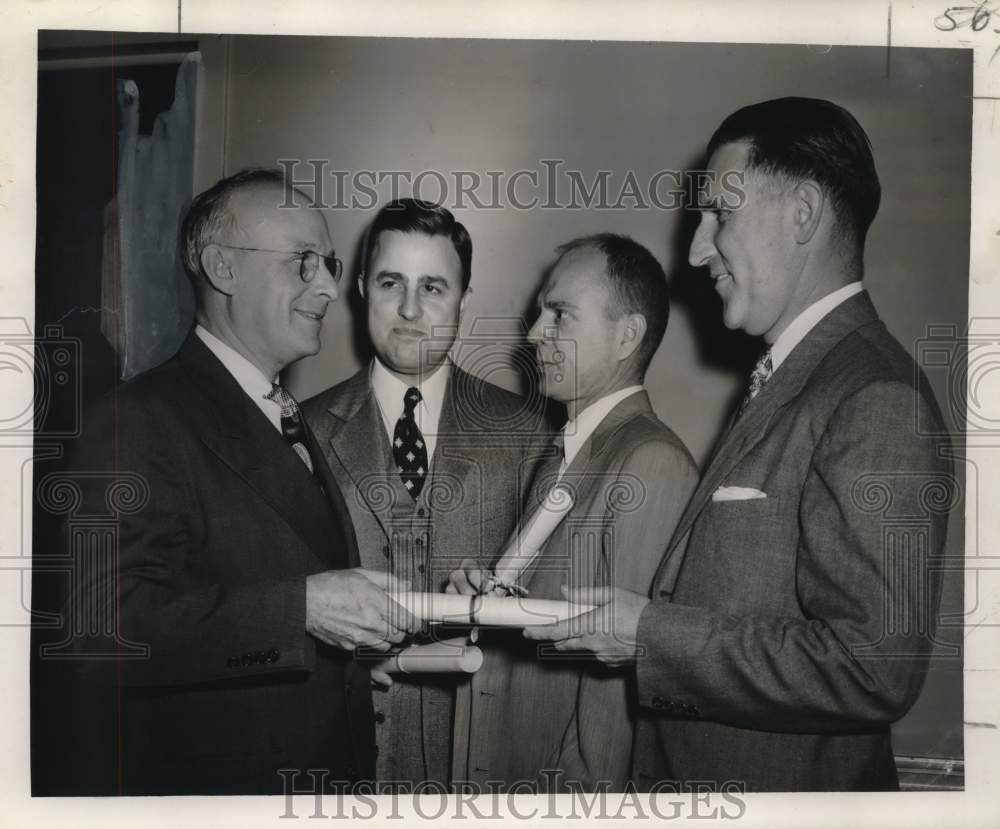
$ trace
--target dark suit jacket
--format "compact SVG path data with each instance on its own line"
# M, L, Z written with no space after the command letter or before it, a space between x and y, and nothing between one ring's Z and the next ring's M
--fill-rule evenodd
M628 778L637 706L633 681L625 673L560 655L549 646L524 640L520 630L481 631L484 666L459 693L456 717L455 779L473 781L485 791L490 780L510 786L520 780L537 781L540 788L564 788L571 780L585 791L622 790ZM646 594L669 537L698 480L697 469L685 445L653 412L646 391L630 395L611 410L580 449L560 481L573 491L573 505L519 581L533 598L563 599L560 586L611 585ZM534 514L552 480L535 485L525 512ZM543 769L560 771L562 779L542 773Z
M438 437L425 491L430 491L426 519L413 521L413 502L397 475L387 468L392 460L389 441L370 381L369 365L355 375L306 402L303 408L347 501L357 536L362 566L411 579L413 590L442 591L450 573L465 558L495 555L516 523L540 453L537 447L548 443L552 435L539 401L530 401L453 367L442 406ZM452 727L455 688L467 685L467 677L455 675L425 675L421 677L397 676L391 690L374 689L378 733L380 778L407 781L434 780L446 784L450 778ZM411 560L424 562L412 568Z
M639 624L639 642L647 651L637 664L640 701L656 715L641 728L634 769L641 789L657 780L734 782L752 791L893 789L898 786L890 741L890 724L906 712L918 695L932 638L940 585L928 570L928 559L943 551L948 512L957 490L934 439L915 433L915 423L940 423L940 412L913 361L880 321L865 292L840 304L799 343L724 438L681 519ZM725 501L712 497L721 486L756 488L767 497Z
M346 506L318 451L314 451L323 488L210 350L193 333L173 360L127 384L86 419L87 436L73 466L77 471L112 470L125 481L113 497L108 487L82 483L83 511L103 512L106 495L122 504L118 525L116 572L88 565L73 601L117 599L120 638L148 647L148 657L81 663L85 679L111 681L107 694L122 693L119 763L122 793L281 793L283 781L277 769L325 769L331 781L373 777L374 745L368 673L345 651L324 645L305 632L305 576L325 570L357 566L357 549ZM302 776L295 785L309 788L311 780ZM120 651L130 657L136 649L119 645ZM80 641L80 649L93 648L94 642Z

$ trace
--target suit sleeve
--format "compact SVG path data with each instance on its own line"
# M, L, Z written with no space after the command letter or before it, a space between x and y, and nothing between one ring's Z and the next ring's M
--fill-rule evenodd
M691 712L699 718L749 728L788 732L832 732L857 730L860 723L881 726L902 717L915 700L922 683L921 659L930 651L940 580L930 581L926 558L942 552L948 511L929 502L941 495L940 482L949 480L949 465L936 456L935 442L913 434L915 391L904 383L882 382L864 387L842 401L815 448L798 507L799 544L792 565L801 618L760 614L730 615L656 599L641 614L638 639L646 655L636 663L642 705ZM927 550L907 550L894 546L887 517L928 516ZM930 403L919 398L929 418L937 420ZM686 556L700 554L692 546Z
M646 595L667 544L698 480L697 470L688 453L680 447L665 441L648 441L635 448L620 467L615 482L606 487L605 492L610 505L606 512L604 561L609 584ZM612 670L596 663L588 666L582 673L574 713L565 733L556 767L565 770L567 778L580 780L586 790L595 790L605 779L614 782L613 791L620 791L628 777L634 721L633 680L624 672Z
M86 443L82 440L72 465L81 481L82 513L104 513L108 474L139 482L142 505L119 515L116 538L107 553L76 561L79 571L66 614L89 608L86 614L104 621L99 635L114 654L116 642L127 644L120 652L134 654L133 644L147 649L145 657L116 659L110 670L106 662L81 658L78 666L83 676L134 685L173 685L245 678L250 675L310 670L315 662L315 645L305 631L305 578L265 579L231 586L215 582L198 555L199 545L213 542L202 523L203 511L212 507L201 503L192 479L196 468L189 461L192 438L161 405L150 399L124 394L113 408L96 408L89 413ZM95 473L93 485L87 483L88 473Z

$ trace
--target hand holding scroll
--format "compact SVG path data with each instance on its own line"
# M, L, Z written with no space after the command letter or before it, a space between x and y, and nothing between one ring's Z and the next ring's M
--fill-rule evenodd
M597 604L597 608L588 613L551 625L524 628L524 636L529 639L552 642L556 650L569 653L576 652L589 653L605 664L614 667L623 667L634 663L638 652L637 635L639 617L650 600L644 595L619 588L598 587L567 590L564 585L562 591L572 603Z
M472 559L464 559L458 567L450 573L448 583L445 588L445 593L464 595L478 595L488 583L488 575L487 571L479 567L477 562Z

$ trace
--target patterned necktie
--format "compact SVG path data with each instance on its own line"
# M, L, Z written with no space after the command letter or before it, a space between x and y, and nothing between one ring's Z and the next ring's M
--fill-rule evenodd
M419 497L426 479L428 463L426 444L414 418L415 407L422 399L420 391L415 387L409 387L404 395L404 411L398 420L394 431L393 454L399 473L404 485L414 500Z
M311 473L315 470L310 453L305 441L304 428L300 414L298 405L295 400L284 388L277 384L272 384L272 390L263 397L268 400L277 403L281 409L281 428L283 436L306 466Z
M747 392L740 404L735 417L739 418L743 413L749 404L760 392L773 373L772 354L769 348L756 363L751 374Z

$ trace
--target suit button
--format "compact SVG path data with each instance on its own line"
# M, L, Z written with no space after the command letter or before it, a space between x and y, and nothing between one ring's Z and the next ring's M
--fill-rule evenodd
M417 511L418 516L423 518L426 514L426 510L422 507L420 507Z
M256 664L265 664L269 661L266 653L262 651L257 651L254 656L254 660Z
M246 653L241 656L241 664L245 667L249 666L253 664L254 660L253 654Z
M666 705L665 701L661 696L656 695L651 700L653 708L663 709Z
M385 716L383 712L377 711L374 715L374 719L376 723L381 724L385 722Z
M421 547L424 545L425 541L423 536L417 536L414 542L416 546Z
M271 663L277 662L280 656L280 651L276 649L273 649L268 652L267 657L267 661Z

